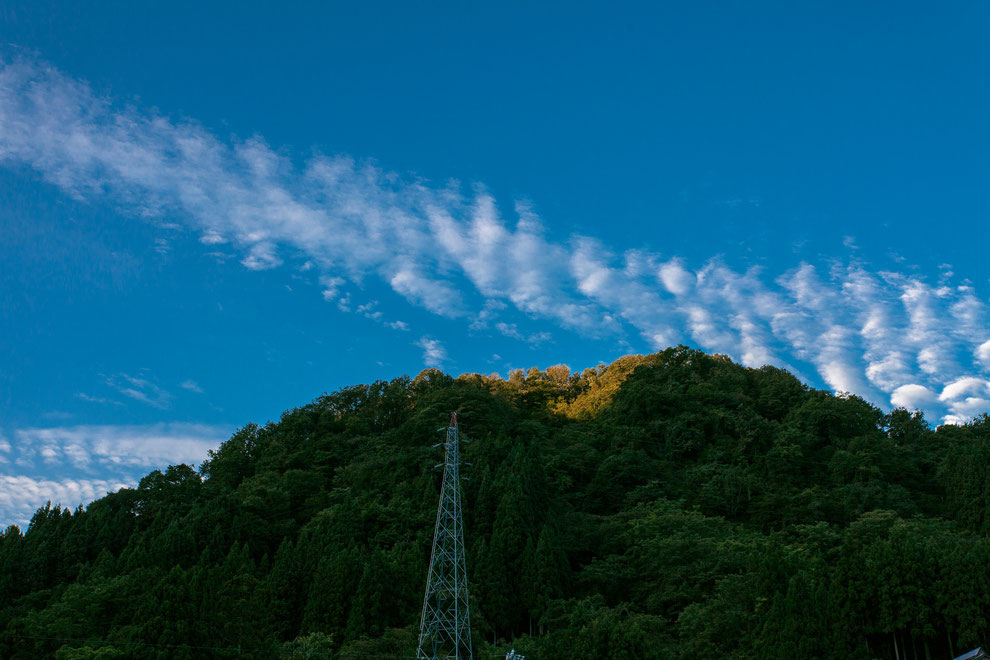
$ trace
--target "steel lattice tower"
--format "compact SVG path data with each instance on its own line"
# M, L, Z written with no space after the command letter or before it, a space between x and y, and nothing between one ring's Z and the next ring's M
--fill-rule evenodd
M460 441L456 413L451 416L450 424L446 430L444 471L428 577L422 613L417 658L430 660L447 659L473 660L470 626L470 617L461 504L460 477Z

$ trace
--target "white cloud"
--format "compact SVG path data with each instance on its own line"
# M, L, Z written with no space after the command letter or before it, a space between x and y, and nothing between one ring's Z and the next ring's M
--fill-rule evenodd
M347 312L354 304L342 286L375 277L413 304L450 318L469 318L472 330L494 327L504 334L523 336L510 313L621 343L631 329L654 349L685 341L754 366L773 364L810 375L836 389L857 393L879 405L896 400L921 404L921 389L938 393L966 378L987 380L990 375L990 333L986 297L965 281L955 286L950 268L943 268L932 283L914 274L878 272L855 260L823 267L804 262L782 274L731 268L717 259L691 265L678 257L661 259L643 248L617 253L589 236L554 240L529 205L516 202L508 213L479 185L467 192L458 184L433 185L423 180L410 180L345 156L317 156L300 165L259 139L223 141L193 122L178 122L129 106L117 106L36 59L22 58L0 64L0 163L31 167L74 198L104 197L135 217L178 219L210 246L226 242L247 269L261 270L303 261L302 272L313 270L325 298ZM111 383L121 394L159 408L168 407L171 396L146 380L119 374ZM965 393L928 403L930 414L960 416L980 405L983 395ZM435 338L418 342L430 364L442 364L447 354ZM375 309L360 311L381 322Z
M414 303L421 305L431 311L438 314L452 317L461 315L461 295L452 285L444 281L432 278L423 273L422 269L411 263L402 263L389 280L393 289Z
M124 405L120 402L102 397L92 396L81 392L76 395L80 399L92 403L111 405Z
M658 277L666 289L671 293L679 296L687 294L692 288L696 282L696 277L683 267L683 261L679 259L673 259L659 266Z
M949 406L949 413L943 417L943 422L950 424L963 424L980 414L990 411L990 399L982 397L968 397L952 402Z
M0 452L9 453L11 450L11 446L8 440L0 434Z
M173 398L171 394L145 378L132 376L124 373L119 373L106 378L106 384L125 396L159 409L164 409L168 408ZM96 400L91 398L89 400Z
M983 379L972 377L964 377L946 385L939 397L940 401L950 401L955 400L966 394L981 395L990 394L990 382Z
M891 405L895 407L902 407L911 410L915 410L924 409L934 403L938 398L936 394L923 385L911 384L906 384L895 389L891 395Z
M388 327L397 330L404 331L408 331L409 327L407 323L402 321L387 322Z
M200 385L193 380L189 379L182 382L179 386L180 387L189 391L202 394L204 391Z
M130 480L74 479L51 480L47 479L37 479L22 475L14 475L0 474L0 525L17 524L25 528L35 511L49 501L54 505L60 504L65 508L73 509L78 506L86 504L108 493L135 484Z
M25 472L56 469L61 473L74 469L87 476L96 473L117 475L104 478L66 478L57 480L20 474L0 474L0 523L25 524L35 510L49 500L73 508L125 486L134 484L133 473L177 463L199 463L207 457L207 450L217 448L230 434L231 428L197 424L162 423L136 426L109 426L89 425L43 428L25 428L14 431L15 443L4 442L6 455L17 458L12 462Z
M954 357L955 353L948 313L944 313L945 304L943 299L952 292L935 289L918 279L910 278L904 280L901 286L901 298L908 315L908 325L906 335L907 343L914 349L918 365L922 371L930 375L951 376L957 373L959 369Z
M356 312L371 320L381 320L383 314L380 310L374 309L378 306L378 301L374 300L357 307Z
M324 299L329 302L335 300L339 294L339 289L345 282L341 277L322 276L320 279L320 284L324 287L321 293ZM311 265L311 261L306 263Z
M423 350L423 358L425 366L438 367L442 367L444 362L448 361L448 356L445 348L439 340L426 337L422 337L414 344Z
M535 346L547 341L552 337L549 332L540 332L528 334L522 333L518 328L517 324L511 323L500 322L495 324L495 329L502 334L507 337L523 341Z
M249 249L247 254L241 261L242 265L251 270L268 270L278 267L282 263L275 253L275 247L273 243L266 241L262 241L253 244Z
M990 340L987 341L979 345L975 352L976 357L982 364L985 368L990 369Z
M205 245L215 245L225 243L226 241L220 234L211 230L207 230L198 240Z
M215 448L230 434L230 428L199 424L160 423L140 426L111 426L87 425L45 428L28 428L15 430L16 448L22 466L32 466L37 455L47 464L69 465L78 469L105 468L158 467L172 463L198 463L206 457L207 450Z

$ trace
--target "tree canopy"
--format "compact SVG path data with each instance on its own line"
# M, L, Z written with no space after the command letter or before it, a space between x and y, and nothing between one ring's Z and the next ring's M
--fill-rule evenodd
M452 377L439 371L344 388L286 413L276 422L244 425L197 469L182 464L146 475L135 489L122 489L73 512L50 504L38 509L25 532L13 525L0 535L0 658L399 657L414 655L439 485L436 429L456 410L465 436L464 510L476 655L502 654L510 646L532 658L947 658L978 645L990 646L990 418L934 429L920 414L898 409L888 414L857 397L813 390L782 369L741 367L725 357L679 347L573 373L564 365L513 372L507 380L473 373Z

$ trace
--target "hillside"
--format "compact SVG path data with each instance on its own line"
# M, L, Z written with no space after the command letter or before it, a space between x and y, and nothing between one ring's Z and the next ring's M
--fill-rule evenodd
M438 429L457 410L465 438L465 517L476 657L503 657L508 644L532 658L947 658L990 640L990 419L933 430L921 416L899 409L888 415L858 398L812 390L779 368L750 369L683 347L647 356L631 356L576 375L561 366L513 373L508 380L469 373L455 378L438 371L343 389L285 413L278 422L242 427L197 470L183 464L147 475L136 488L113 493L79 511L41 508L25 533L13 526L0 537L0 658L392 657L413 655L438 494Z

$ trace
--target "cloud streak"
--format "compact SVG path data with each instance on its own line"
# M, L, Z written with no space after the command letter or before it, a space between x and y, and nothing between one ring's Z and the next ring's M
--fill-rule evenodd
M414 344L423 350L423 359L425 366L441 368L448 359L448 354L442 342L436 339L427 337L422 337Z
M0 438L0 466L10 467L11 460L20 474L0 473L0 524L26 525L35 510L49 501L73 508L123 487L136 485L138 474L167 465L183 463L196 464L206 459L208 450L214 449L230 435L232 428L200 424L161 423L148 425L86 425L40 428L22 428L14 431L12 443ZM54 469L61 475L71 475L56 480L35 475Z
M204 393L204 391L200 385L196 382L190 379L182 382L179 386L184 389L192 392L200 394Z
M351 293L364 279L377 278L411 303L444 317L472 319L474 330L491 327L508 336L534 342L544 335L524 335L506 316L506 308L587 336L623 338L632 331L652 349L683 342L730 355L748 366L776 364L836 390L855 392L878 404L921 407L937 419L957 423L980 411L989 394L966 379L986 382L990 373L990 336L986 298L965 281L953 284L947 269L935 283L913 274L879 271L862 262L800 263L781 273L734 269L717 259L693 266L676 257L638 249L617 252L588 235L553 240L529 205L518 201L507 218L484 188L410 180L345 156L314 156L300 166L259 139L223 141L196 123L114 104L83 84L31 58L14 58L0 66L0 163L30 166L73 198L104 198L132 217L179 217L208 246L236 250L245 269L265 270L297 257L321 284L323 297L350 311ZM120 381L120 393L163 408L169 401L152 390ZM418 341L428 363L442 363L448 356L436 339ZM358 311L373 318L377 310L354 302Z
M198 463L205 459L209 449L214 449L230 435L231 428L200 424L161 423L149 425L88 425L19 429L15 431L12 452L16 454L19 465L55 465L70 466L80 470L116 468L123 469L156 467L173 463Z
M65 508L74 508L122 488L135 485L133 481L93 479L65 479L61 480L37 479L21 475L10 475L0 474L0 519L6 524L17 524L24 529L35 511L49 501L54 505L60 504Z
M165 409L169 407L173 398L171 394L145 378L137 377L122 373L111 376L106 379L106 384L124 396L158 409ZM99 402L100 400L90 397L83 397L85 400Z

